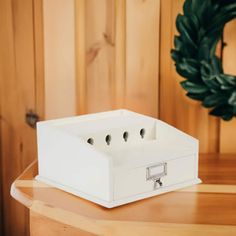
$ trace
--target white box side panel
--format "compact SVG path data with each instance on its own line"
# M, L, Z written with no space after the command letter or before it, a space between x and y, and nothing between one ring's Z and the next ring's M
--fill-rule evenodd
M160 143L164 145L168 144L170 148L172 144L178 145L184 147L190 147L194 149L194 153L198 151L198 140L187 134L164 122L160 120L157 120L157 126L156 124L157 129L156 132L157 139Z
M64 185L104 200L109 201L111 198L111 178L110 169L111 165L109 159L90 147L88 144L81 142L76 136L71 136L66 133L59 131L55 128L43 125L37 128L38 148L39 176Z

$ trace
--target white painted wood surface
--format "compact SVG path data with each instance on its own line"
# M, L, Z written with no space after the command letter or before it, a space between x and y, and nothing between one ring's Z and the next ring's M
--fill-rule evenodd
M190 136L159 120L136 113L125 110L117 110L113 111L54 120L39 122L37 126L39 172L37 179L54 186L109 208L177 189L195 184L201 182L198 178L198 141Z

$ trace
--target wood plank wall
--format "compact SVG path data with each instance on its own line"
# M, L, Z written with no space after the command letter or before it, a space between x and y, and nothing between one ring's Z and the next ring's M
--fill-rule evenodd
M176 73L173 61L170 58L169 52L173 45L173 38L176 33L175 20L178 13L182 11L183 0L166 0L161 2L161 40L160 55L161 59L160 68L160 118L165 121L196 137L200 140L200 151L207 153L211 152L232 153L236 153L236 121L235 117L231 122L226 122L214 117L208 116L208 111L200 106L199 103L193 101L186 98L182 89L179 84L181 77ZM224 55L223 66L226 72L227 73L236 74L236 69L234 62L234 57L236 50L235 35L236 19L226 25L224 32L224 39L228 46L224 50Z
M159 39L159 13L160 1L155 0L143 1L131 0L127 1L103 0L98 1L94 0L76 0L77 20L76 35L78 44L77 63L78 97L79 101L78 106L78 113L86 113L126 107L137 111L157 117L158 113L158 93Z
M187 98L184 91L178 83L183 79L176 73L173 61L170 56L170 51L173 46L173 38L176 33L175 20L178 13L182 11L183 0L151 0L147 1L137 0L109 0L102 0L98 1L92 0L76 0L76 36L77 50L77 79L78 113L81 114L119 108L126 108L159 118L186 132L200 140L200 151L204 153L215 152L236 152L235 139L228 140L228 135L232 136L235 131L235 121L229 122L224 122L214 117L208 115L208 111L198 103ZM233 42L234 32L232 28L226 31L226 40ZM228 60L225 56L224 64L228 64Z
M43 3L44 31L44 46L45 66L44 70L45 82L45 118L50 119L71 115L76 115L75 84L75 35L74 37L75 29L75 24L74 15L75 11L74 6L74 0L44 0Z
M0 136L0 234L2 235L3 233L3 199L2 192L3 194L2 181L2 169L3 165L2 160L2 151L1 153L2 147L2 140ZM2 35L4 31L1 30L4 28L0 27L0 36ZM0 46L0 56L2 52L2 47ZM0 85L0 94L2 94L2 88ZM1 95L0 97L0 112L1 110ZM2 71L2 66L0 62L0 71ZM0 23L2 20L2 15L0 15ZM1 121L0 123L0 134L1 136ZM0 45L2 44L1 38L0 40ZM0 80L1 81L1 77ZM0 114L1 116L1 112ZM1 86L1 83L0 84Z
M2 140L1 135L2 131L1 127L2 125L1 118L2 114L1 112L2 108L1 95L0 96L0 235L4 234L3 233L3 198L2 193L3 195L2 180L2 170L3 166L2 157L2 151L1 153L2 147ZM4 54L3 53L3 41L1 36L5 33L4 28L5 27L0 27L0 55ZM2 94L2 91L3 89L1 85L1 73L3 69L2 66L3 66L1 62L1 55L0 57L0 94ZM1 14L1 10L0 9L0 22L4 22L4 16L5 15ZM0 6L1 8L1 4Z
M173 61L170 58L169 54L170 50L173 46L173 38L176 33L175 20L178 13L182 11L183 0L163 0L161 3L161 42L160 47L161 51L160 55L161 59L160 68L160 118L188 133L196 137L200 140L200 151L207 153L211 152L232 153L236 153L236 121L235 117L231 122L226 122L214 117L208 115L208 111L200 106L199 103L188 99L185 95L179 84L181 80L180 76L176 73ZM224 32L224 40L228 45L224 50L223 66L226 72L227 73L236 74L234 55L236 51L235 35L236 19L226 25Z
M125 51L126 57L126 67L125 90L125 106L130 109L133 110L156 117L158 116L158 95L159 83L158 79L159 67L159 35L160 5L160 1L155 0L141 1L132 0L130 1L126 1L126 29L125 27L126 41Z
M29 231L28 210L14 200L10 196L10 186L15 179L36 157L36 136L35 130L25 123L25 117L26 112L32 111L38 114L42 119L43 115L43 78L42 29L42 10L41 1L37 0L14 0L10 1L6 0L0 0L0 7L1 27L0 44L1 49L0 58L0 82L1 92L0 96L1 106L1 168L2 180L1 184L3 191L2 196L4 230L0 235L11 236L27 236ZM38 26L36 31L35 24Z
M175 20L178 13L182 11L183 0L178 0L174 1L170 0L162 1L161 8L161 22L163 22L161 32L161 47L160 82L160 118L165 121L186 132L200 140L200 152L217 152L219 149L219 121L218 119L208 115L207 110L201 107L200 104L187 98L185 95L185 91L180 87L179 82L181 81L181 77L176 73L173 61L170 57L170 51L173 46L173 38L176 33Z
M236 75L236 66L235 62L236 48L236 19L227 24L224 30L224 42L225 40L227 46L224 48L223 55L223 65L225 72L229 74ZM224 152L228 152L235 153L236 151L236 120L234 117L234 120L230 122L221 121L220 124L220 151L224 153Z

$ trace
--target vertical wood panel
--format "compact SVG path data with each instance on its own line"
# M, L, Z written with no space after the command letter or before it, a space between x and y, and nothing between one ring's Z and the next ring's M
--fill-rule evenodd
M36 103L35 107L36 113L40 115L40 120L44 119L45 115L45 93L44 72L44 43L43 36L44 38L43 29L44 31L43 24L43 0L34 0L33 3L34 17L33 15L34 31L34 51L35 79L35 92L36 98L35 96Z
M32 1L25 1L22 6L19 1L3 1L2 14L5 14L5 25L4 43L5 50L2 58L3 68L1 85L4 89L1 94L2 108L2 134L1 132L2 141L3 180L4 196L4 213L5 235L27 235L27 228L25 227L27 221L25 216L27 213L23 206L11 199L10 194L10 185L17 176L28 163L34 154L31 149L35 146L34 140L34 136L29 127L25 126L24 118L25 112L29 109L34 109L34 84L32 84L32 78L34 78L34 73L32 70L32 50L33 52L32 39ZM28 58L29 66L24 60ZM22 133L23 129L26 132Z
M115 86L115 108L124 108L125 102L125 92L126 70L126 0L120 0L118 1L116 0L115 11Z
M208 115L208 111L200 106L200 104L187 98L184 91L178 83L183 79L179 76L178 76L175 70L174 64L170 56L170 51L173 46L173 39L176 32L175 22L177 14L182 11L183 0L162 0L161 15L161 48L160 59L161 57L160 70L160 118L165 121L199 139L200 143L200 152L217 152L219 147L218 139L219 137L219 121L218 119Z
M77 106L77 112L80 114L108 110L116 108L124 108L125 68L125 0L115 1L117 0L104 0L100 1L90 0L76 0L76 48L77 52L76 56L77 94L78 101Z
M77 68L80 68L82 76L77 72L77 79L80 103L79 107L83 107L82 112L93 112L123 107L156 117L159 116L163 120L186 132L200 140L200 152L206 153L211 152L226 151L222 146L231 145L226 149L234 151L232 141L228 145L226 138L232 130L232 125L222 122L217 118L208 115L208 110L201 107L200 103L187 98L179 83L183 79L176 72L174 64L171 58L170 51L173 46L173 39L176 32L175 22L177 14L181 12L184 0L161 0L161 22L159 23L159 1L153 0L148 1L134 0L108 1L104 0L100 1L90 0L86 1L82 0L77 0L81 5L84 1L83 11L81 7L76 11L80 21L80 29L79 36L76 43L83 45L80 48ZM160 68L158 68L159 57L160 59ZM161 26L161 30L159 35L159 25Z
M112 109L114 105L114 57L115 35L114 1L112 0L85 0L85 37L86 59L86 92L87 112L94 112Z
M2 104L1 99L1 95L0 97L0 235L3 235L3 198L2 177L2 170L3 166L2 155L1 149L2 151L2 137L1 139L2 129L1 130L2 123L1 121L2 117L2 107L1 109ZM2 36L3 36L5 32L3 28L4 27L0 27L0 55L3 55L4 51L3 46L4 41ZM3 89L1 85L1 80L3 70L2 65L3 67L1 56L0 59L0 94L2 94L2 89ZM0 22L4 22L4 15L2 14L0 9ZM0 2L0 7L2 7L2 5Z
M31 236L95 236L94 234L87 232L71 226L69 225L63 224L59 222L46 217L34 212L30 211L30 228Z
M4 147L7 138L5 135L5 141L3 137L5 128L4 121L4 117L5 109L3 103L6 100L3 96L5 88L4 87L4 78L8 78L11 81L14 77L14 51L13 47L12 16L12 6L6 1L0 1L0 15L2 24L1 25L1 33L0 37L1 43L0 65L1 73L0 79L1 95L0 93L1 99L1 155L1 164L2 180L1 185L4 190L3 199L3 206L5 203L9 206L10 204L10 199L6 202L5 199L9 197L6 192L9 191L9 183L6 182L6 172L4 171L5 167L6 157L5 155L7 154ZM4 218L4 223L9 222L9 213L6 217L5 212L6 208L5 207L3 212ZM6 227L4 231L7 231ZM8 219L5 218L8 217Z
M225 41L227 45L224 49L223 54L223 66L225 73L229 74L236 75L235 55L236 55L236 20L233 20L227 24L224 30L224 41ZM229 122L221 121L220 124L220 152L223 153L236 153L236 119L234 118Z
M74 13L75 11L74 0L44 0L44 40L45 70L45 117L49 119L62 117L63 116L70 116L76 114L75 75L75 18Z
M39 107L44 104L36 101L36 85L35 78L40 76L35 69L36 50L39 53L40 46L36 48L34 42L36 34L34 27L35 10L40 3L40 0L35 6L33 0L11 0L13 1L2 0L0 3L1 27L1 47L0 62L1 66L0 70L1 104L1 152L2 158L1 162L2 176L2 187L4 190L3 198L4 224L5 235L27 236L29 232L28 229L28 210L22 206L10 197L10 186L15 178L29 165L36 156L36 143L35 130L28 126L25 121L25 113L31 110L36 112L36 104L41 104ZM37 24L40 24L40 19L38 19ZM43 114L39 114L41 118Z
M76 110L78 114L85 114L87 110L86 79L86 71L85 64L86 66L85 57L85 1L87 0L75 0L75 38L76 58L75 56L76 63L75 61L76 69L76 97L77 99Z
M0 235L3 235L3 227L4 221L3 216L4 218L3 209L3 184L2 186L3 181L2 174L3 174L2 170L3 168L2 145L3 145L2 140L1 133L2 135L2 96L1 96L3 89L2 85L3 69L4 71L2 60L3 60L5 41L3 36L5 33L5 27L3 27L4 23L6 21L5 17L6 18L5 14L2 13L1 8L2 10L4 6L3 2L0 2L0 22L2 22L2 27L0 27Z
M158 68L159 62L159 8L160 1L156 0L142 1L144 0L128 0L126 3L126 69L125 100L126 107L132 110L156 117L158 114L158 78L159 72Z
M3 225L4 221L3 216L4 218L3 211L3 195L2 180L2 169L3 165L2 158L2 154L0 151L0 184L1 182L0 189L0 235L4 234L3 233ZM2 150L2 143L0 138L0 150ZM1 121L0 124L0 134L2 133L1 130ZM0 116L2 116L1 114L0 112ZM1 72L1 67L0 70ZM1 88L0 91L1 93ZM0 34L1 36L1 32ZM1 49L0 51L1 53ZM0 102L1 104L1 100Z
M77 91L79 98L79 113L84 112L93 112L107 110L115 108L127 108L148 114L156 117L158 113L158 97L159 33L159 18L160 2L155 0L149 1L114 1L103 0L101 1L89 0L84 2L81 0L76 0L77 6L76 10L77 18L76 36L77 52ZM84 21L80 18L84 13L81 12L82 4L85 10ZM85 65L85 73L83 70L83 65ZM83 54L86 53L85 60Z

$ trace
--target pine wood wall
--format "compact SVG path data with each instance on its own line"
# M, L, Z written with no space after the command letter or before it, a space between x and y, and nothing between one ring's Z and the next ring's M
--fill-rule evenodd
M2 192L1 196L3 209L5 235L24 236L28 233L28 212L12 199L9 193L11 183L36 156L35 130L28 126L25 121L25 113L30 110L38 113L41 119L55 118L63 116L108 110L118 108L127 108L159 118L200 139L200 152L236 152L236 121L226 122L221 121L216 118L208 116L207 111L196 102L187 99L179 84L181 78L176 74L173 62L170 58L170 50L173 46L173 37L176 32L175 27L175 20L177 13L181 11L183 0L11 0L0 0L0 105L1 163L0 167ZM225 40L228 44L224 52L224 66L227 71L236 74L234 62L236 49L235 36L236 21L232 21L225 29ZM0 215L0 229L2 220Z
M0 235L9 236L27 236L29 231L28 228L28 210L10 197L10 187L12 183L33 160L36 159L36 139L35 130L28 125L25 120L25 116L27 112L32 111L38 114L42 119L44 114L43 103L44 96L43 93L43 78L42 33L42 14L41 1L37 0L34 1L30 0L0 0L0 72L1 130L0 136L1 142L1 162L0 166L1 172L1 187L2 193L1 210L4 226Z
M78 113L88 112L92 112L124 107L157 117L158 113L158 107L159 45L159 38L160 2L156 0L142 1L131 0L127 1L90 0L82 1L76 1L78 23L76 29L77 42L83 41L83 48L78 46L79 53L77 55L78 79L78 94L83 90L83 96L79 96ZM83 16L79 15L82 7L84 9ZM84 25L79 24L81 19ZM81 76L81 70L83 70L83 74Z
M236 121L224 122L214 117L208 115L208 111L201 107L199 103L188 99L179 84L182 78L176 73L174 64L170 57L170 51L173 46L173 38L176 33L175 20L178 13L182 11L183 0L167 0L163 1L153 0L118 0L76 0L76 19L77 73L77 110L80 114L124 107L136 111L159 118L192 135L200 140L200 151L205 153L214 152L236 152ZM225 51L224 62L225 67L233 68L232 59L228 54L235 48L233 28L236 22L232 22L225 30L225 41L229 44Z
M214 117L208 115L208 111L200 106L199 103L188 99L185 95L179 84L181 77L176 73L175 68L169 54L170 50L173 46L173 38L176 33L175 23L176 15L182 11L183 0L163 0L161 3L161 42L160 47L161 51L160 56L161 60L160 67L160 75L159 79L160 83L160 118L188 133L198 138L200 142L200 151L207 153L211 152L232 153L236 153L236 122L235 118L230 122L226 122ZM236 68L233 62L234 53L236 49L235 35L236 20L235 20L226 25L224 33L224 39L228 46L224 50L224 56L223 65L227 73L236 74Z

